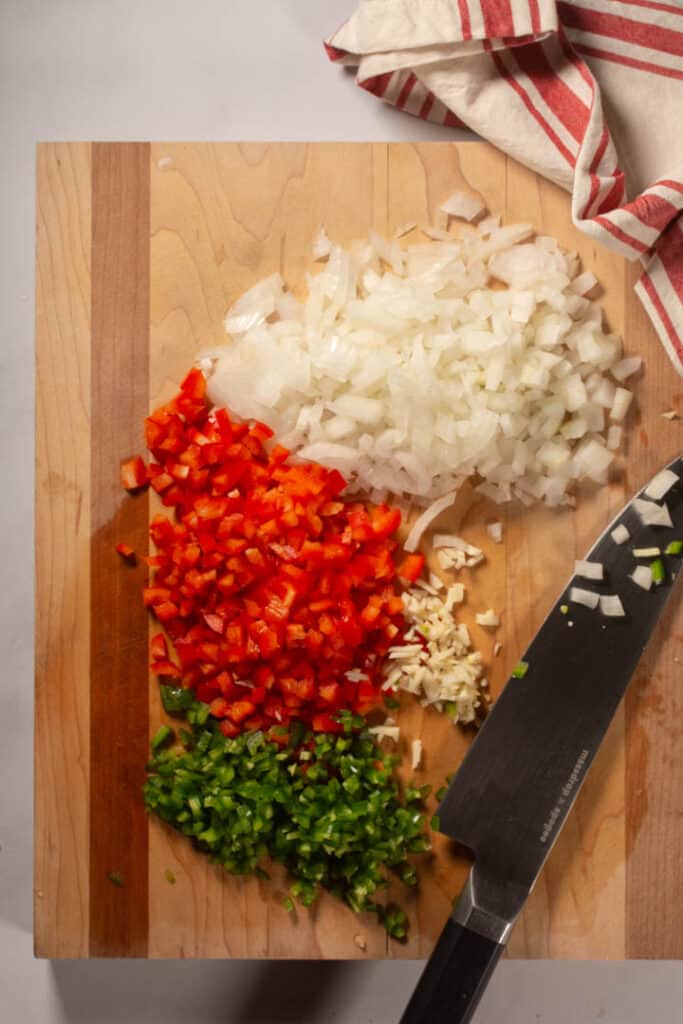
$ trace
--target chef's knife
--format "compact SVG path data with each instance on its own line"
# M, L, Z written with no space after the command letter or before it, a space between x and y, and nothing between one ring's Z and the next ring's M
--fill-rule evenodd
M471 1018L517 918L558 835L650 637L668 601L681 568L681 553L663 554L669 543L683 537L683 455L666 468L680 478L656 504L669 510L674 527L645 525L642 516L630 501L593 547L586 560L603 564L604 580L571 579L523 657L523 664L504 689L457 772L439 808L440 831L472 850L475 859L470 875L401 1020L401 1024L466 1024ZM636 564L647 564L653 558L636 558L633 549L661 548L665 579L646 590L630 577ZM568 600L571 585L603 595L619 595L625 614L617 618ZM628 529L629 538L620 544L611 536L616 526ZM658 489L649 485L637 497L642 501Z

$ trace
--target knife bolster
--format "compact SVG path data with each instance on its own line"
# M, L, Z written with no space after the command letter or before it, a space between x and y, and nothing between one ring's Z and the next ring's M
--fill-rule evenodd
M501 945L505 945L512 929L516 914L510 918L504 917L490 909L490 903L486 898L486 888L485 881L474 865L468 877L451 916L455 922L489 940Z

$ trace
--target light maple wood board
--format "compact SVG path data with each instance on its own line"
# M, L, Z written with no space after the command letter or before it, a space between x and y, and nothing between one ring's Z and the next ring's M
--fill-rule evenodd
M298 910L294 922L279 903L285 880L276 870L272 882L228 878L181 838L144 814L140 793L149 736L162 720L155 681L147 676L148 625L139 594L144 569L123 567L113 548L122 536L144 552L154 497L127 498L118 487L118 460L142 448L142 419L149 408L169 396L201 347L223 341L222 319L229 303L255 280L278 269L293 286L310 266L310 243L321 224L342 242L434 216L440 201L457 188L474 189L507 221L525 219L579 253L603 284L606 318L624 337L626 351L646 357L622 466L608 487L581 493L576 511L494 509L479 501L470 508L460 529L489 556L486 565L470 573L468 615L490 605L504 612L497 636L473 625L473 639L486 656L494 698L549 608L572 567L632 491L682 448L683 430L659 414L683 403L681 387L631 289L638 272L573 229L568 196L485 144L88 144L41 145L38 150L37 233L37 369L35 943L40 956L414 958L428 955L469 866L439 837L415 895L389 891L411 909L411 938L406 945L387 942L380 927L324 896L313 911ZM683 703L680 673L683 614L675 604L658 630L509 945L513 957L578 958L681 957L683 766L680 750ZM437 783L459 763L472 737L431 712L404 703L402 751L412 735L421 734L427 754L418 781ZM492 544L483 526L492 517L505 519L504 544ZM124 887L112 885L107 873L120 872ZM494 638L504 644L501 656L492 658Z

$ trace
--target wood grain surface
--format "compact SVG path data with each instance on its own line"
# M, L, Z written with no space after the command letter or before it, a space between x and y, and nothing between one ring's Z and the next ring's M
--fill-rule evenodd
M606 319L625 339L625 351L645 356L626 452L608 487L582 490L576 510L495 509L480 499L459 510L461 530L487 553L487 564L462 576L469 589L465 618L490 605L504 613L497 634L472 624L473 640L485 656L494 699L579 558L629 494L682 448L681 422L662 419L664 409L682 410L683 391L631 289L638 272L573 229L568 195L484 144L52 144L39 147L37 213L37 513L35 929L38 956L413 958L427 956L469 867L441 836L423 865L419 892L400 895L413 920L408 944L389 943L373 920L357 917L328 896L292 921L278 898L287 882L277 870L270 882L227 877L184 839L145 815L139 795L149 737L163 718L156 684L146 670L147 623L139 594L144 569L122 565L112 550L118 538L144 552L146 523L155 510L156 495L127 498L118 489L118 461L142 448L142 418L148 408L169 396L201 347L224 341L222 322L228 304L255 280L278 269L293 287L311 267L310 244L321 224L341 242L433 218L440 202L458 187L474 190L508 222L523 219L576 251L601 282ZM511 940L510 956L561 958L683 957L682 900L683 761L675 755L681 741L683 612L678 601L660 627ZM439 783L462 757L473 735L405 700L401 710L403 754L412 736L421 735L427 751L418 781ZM494 516L505 521L504 544L492 544L484 524ZM504 645L499 658L492 654L495 639Z

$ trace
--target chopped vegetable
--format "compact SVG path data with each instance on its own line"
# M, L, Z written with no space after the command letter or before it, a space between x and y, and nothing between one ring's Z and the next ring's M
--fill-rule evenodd
M411 528L404 545L405 550L409 552L416 551L424 532L435 519L444 511L453 505L456 495L454 492L443 496L432 502L426 510L420 515Z
M630 376L637 372L640 368L643 360L639 357L627 357L616 364L612 369L612 375L617 381L622 382Z
M165 711L170 714L175 714L187 711L195 702L195 693L191 688L187 687L164 684L160 686L161 701Z
M162 633L151 643L152 671L179 681L161 692L165 708L174 713L184 710L195 695L208 706L227 736L300 718L319 730L340 731L331 715L343 707L364 713L381 702L382 662L403 629L402 601L397 591L393 536L402 518L398 509L339 500L346 483L340 473L314 464L289 464L289 451L272 441L272 431L262 423L235 423L224 409L207 409L204 376L197 368L188 374L177 397L145 420L146 439L155 457L145 472L165 506L175 509L176 520L157 514L149 529L156 551L148 560L154 575L143 600L170 635L177 662L171 660ZM418 578L425 560L420 553L407 556L399 571L408 582ZM346 674L357 668L358 679Z
M584 296L595 280L589 272L578 274L578 261L549 238L534 238L531 224L501 225L490 217L458 238L440 229L423 229L434 241L402 248L374 233L346 251L319 234L314 253L326 261L320 273L306 277L307 294L301 302L276 273L251 289L230 308L225 322L230 342L205 353L210 396L214 404L231 408L243 418L268 419L288 448L350 476L350 486L380 501L387 492L402 495L417 505L427 506L442 495L456 491L462 478L480 474L479 492L497 502L512 500L566 504L575 478L585 475L602 482L614 455L605 446L607 395L615 420L624 415L630 392L613 384L608 375L612 368L627 376L632 366L622 359L619 339L602 331L599 305ZM463 210L461 197L450 198L443 208Z
M607 447L609 451L615 451L620 447L623 436L623 427L617 424L611 424L608 429L607 440Z
M615 392L614 399L611 406L610 413L610 418L615 421L619 421L623 420L630 406L633 396L632 392L621 387L617 387Z
M453 616L453 607L462 599L463 587L457 584L447 589L445 601L439 595L430 595L420 588L412 588L403 594L405 616L410 626L403 638L403 642L390 648L384 688L389 691L404 690L422 698L422 704L435 706L439 710L446 710L455 722L467 723L474 721L480 702L483 670L481 654L472 650L469 633L465 625L456 622Z
M676 410L668 410L661 413L661 417L671 421L681 418Z
M485 210L485 206L480 197L471 194L458 191L449 196L440 206L440 210L444 211L446 214L460 218L471 222L478 215Z
M570 602L586 606L591 609L597 608L599 601L599 595L583 588L575 587L571 587L569 593L569 598Z
M623 544L630 538L630 534L625 525L620 524L611 531L611 538L618 544Z
M603 615L610 617L625 617L625 612L622 603L618 595L601 595L599 599L600 609Z
M527 673L529 668L529 664L524 661L519 661L512 671L511 677L515 679L521 679L525 677Z
M660 547L649 547L645 548L635 548L631 550L634 557L639 558L647 557L650 558L658 556L662 553Z
M163 745L173 734L172 730L168 725L164 724L159 727L151 741L151 749L154 751Z
M326 259L329 256L332 249L332 244L324 228L325 227L321 227L313 242L312 249L312 255L314 260Z
M165 878L167 882L171 885L176 885L176 877L174 873L170 869L166 869L165 874Z
M587 579L600 580L604 579L604 568L602 563L585 560L576 560L574 568L574 574Z
M420 554L412 554L407 556L398 568L397 573L400 578L411 583L416 581L421 574L424 566L424 556Z
M423 745L421 740L418 738L411 741L411 769L414 771L420 766L423 752Z
M650 565L650 569L654 583L657 584L664 582L665 578L665 571L664 564L661 558L656 558Z
M657 501L661 500L680 479L677 474L668 469L663 469L648 483L643 492L646 497Z
M340 736L305 733L288 745L257 730L228 740L214 724L207 729L195 725L189 750L180 753L170 749L157 750L152 759L144 792L147 808L189 837L230 873L240 875L258 872L266 855L285 865L294 879L289 893L306 907L313 903L321 888L326 888L356 911L383 912L373 897L388 882L387 871L395 872L408 884L414 884L415 874L407 856L429 849L424 815L402 800L392 773L396 758L386 755L366 732L356 732L351 721L346 720L350 731ZM384 919L385 928L397 938L405 935L406 921L392 911Z
M683 551L683 541L679 540L674 540L668 544L665 550L665 555L671 555L675 556L680 555Z
M395 742L398 742L400 731L399 726L388 724L383 724L368 728L369 733L378 740L386 738L390 739Z
M122 542L116 544L116 552L121 555L121 557L127 560L134 561L136 556L133 548L129 544Z
M110 871L107 875L108 880L115 886L118 888L124 887L124 881L122 875L118 872Z
M503 535L503 526L502 522L497 521L487 524L486 528L488 534L495 543L501 543Z
M146 469L144 462L140 456L136 456L126 461L121 464L121 481L122 485L125 489L133 491L145 486L148 481Z
M651 568L647 566L637 565L631 574L631 578L636 585L646 590L650 590L653 582L653 576Z
M569 605L564 604L560 606L560 612L564 615L568 614L569 609Z
M633 501L633 506L644 525L668 527L671 528L673 524L667 505L660 505L648 500L636 497Z
M489 609L484 612L476 614L476 621L480 626L495 628L500 625L500 617L491 609Z
M499 655L503 645L499 642L495 642L493 648L493 656L496 657Z
M445 570L458 570L466 566L472 568L484 561L484 555L481 550L455 535L435 534L433 540L433 546L437 551L437 556L440 566Z

